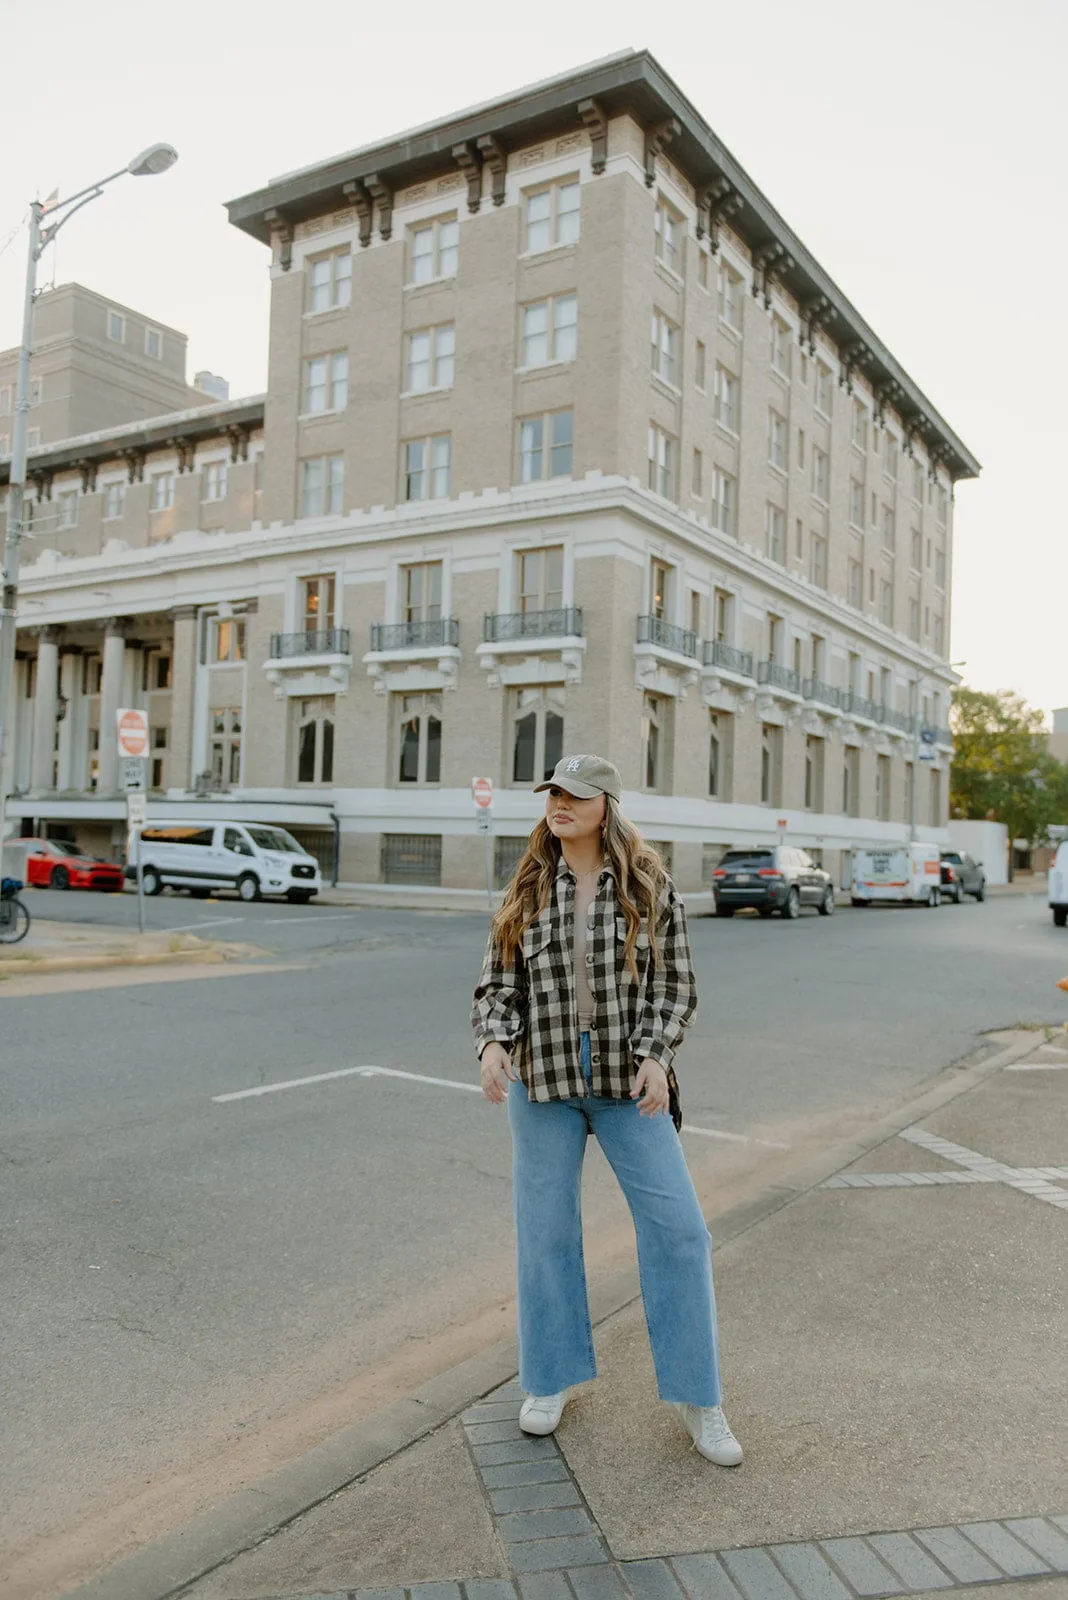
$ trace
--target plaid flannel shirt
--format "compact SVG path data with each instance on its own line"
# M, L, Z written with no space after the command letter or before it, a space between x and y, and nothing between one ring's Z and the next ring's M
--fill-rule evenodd
M659 960L653 968L647 929L642 926L634 954L639 978L636 984L624 959L627 920L617 907L613 872L607 866L601 873L587 928L587 976L597 1006L591 1041L593 1094L622 1099L630 1095L637 1062L649 1058L668 1069L696 1010L696 988L682 900L669 879L660 896L657 917ZM521 953L505 968L491 934L471 1012L478 1056L492 1040L505 1045L532 1101L544 1101L585 1096L587 1090L580 1063L573 957L575 877L561 856L548 906L523 934Z

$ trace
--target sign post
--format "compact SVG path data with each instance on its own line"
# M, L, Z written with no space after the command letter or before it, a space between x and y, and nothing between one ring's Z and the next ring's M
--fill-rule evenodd
M493 878L492 811L493 791L492 779L476 777L472 781L472 793L475 807L476 825L477 831L484 836L487 890L488 905L491 913L494 909Z
M117 740L122 785L127 794L127 812L128 832L127 855L133 857L136 870L139 932L144 932L144 900L141 855L141 831L147 819L146 774L146 761L149 737L147 711L135 708L122 708L117 711Z
M135 861L138 907L138 924L139 932L144 932L144 905L141 834L147 816L147 801L143 790L127 793L128 846L126 851Z

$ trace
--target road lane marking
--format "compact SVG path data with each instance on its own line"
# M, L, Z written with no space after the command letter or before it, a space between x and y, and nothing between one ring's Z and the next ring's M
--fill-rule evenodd
M214 1103L225 1103L303 1087L310 1085L360 1074L368 1075L377 1069L362 1067L351 1067L289 1080L260 1085L250 1088L226 1093L212 1097Z
M160 932L175 933L189 931L193 931L204 928L212 928L248 920L242 917L230 917L222 919L209 919L186 925L182 925L163 928Z
M790 1149L789 1145L783 1142L767 1140L753 1136L695 1126L684 1122L681 1130L682 1134L696 1134L711 1138L746 1144L756 1144L764 1147L778 1149Z
M839 1174L825 1181L821 1188L881 1188L930 1185L995 1183L1005 1185L1062 1210L1068 1210L1068 1192L1049 1180L1051 1176L1061 1177L1065 1168L1031 1168L1015 1167L931 1133L917 1126L901 1129L898 1137L954 1164L964 1170L927 1173L889 1173L875 1172Z

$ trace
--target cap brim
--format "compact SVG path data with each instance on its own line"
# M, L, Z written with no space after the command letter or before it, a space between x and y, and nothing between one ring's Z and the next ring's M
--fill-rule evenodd
M557 787L575 798L586 799L591 799L604 792L599 788L573 778L561 779L554 778L534 787L533 793L538 793Z

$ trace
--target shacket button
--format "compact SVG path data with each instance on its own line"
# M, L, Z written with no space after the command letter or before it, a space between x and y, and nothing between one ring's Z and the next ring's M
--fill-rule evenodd
M600 1061L601 1059L599 1055L591 1055L591 1061L592 1065L600 1065Z

